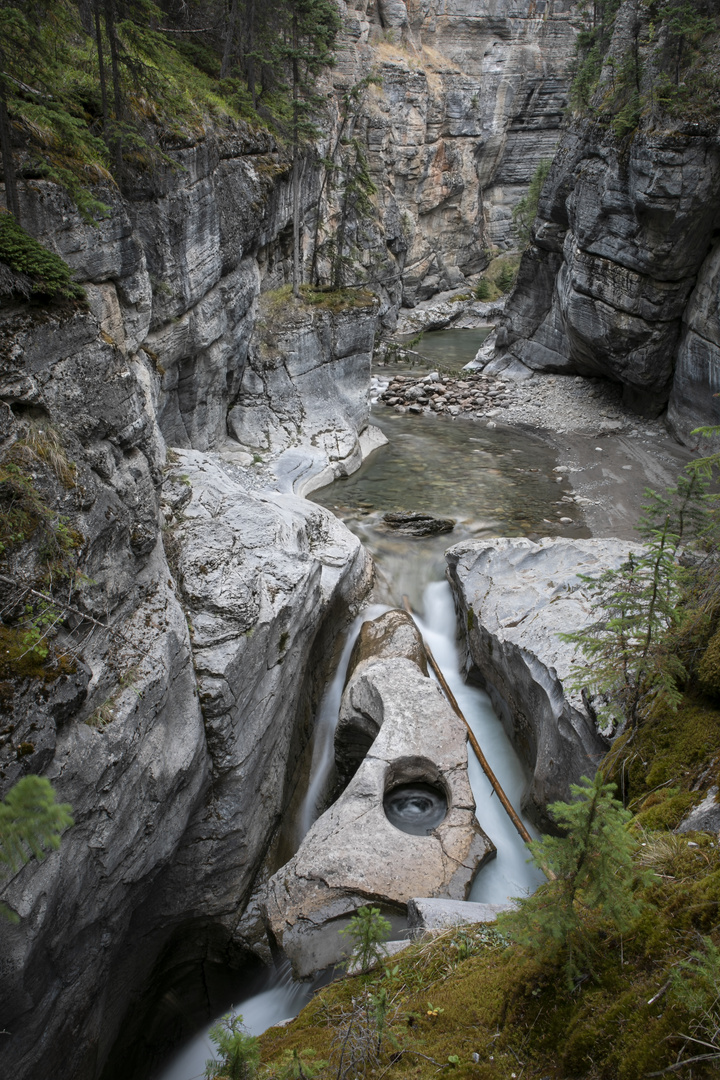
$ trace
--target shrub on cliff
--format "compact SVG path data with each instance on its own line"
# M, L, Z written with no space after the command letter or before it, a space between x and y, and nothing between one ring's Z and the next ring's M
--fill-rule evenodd
M10 292L23 292L49 299L83 300L85 295L83 289L73 281L71 269L60 257L49 251L27 233L10 213L0 208L0 262L20 277L23 286L19 290L13 283L13 279L9 277L6 287Z
M54 789L46 778L30 774L17 782L0 805L0 863L11 872L16 871L33 856L41 860L47 850L57 850L62 832L74 824L69 804L60 804L56 802ZM0 903L0 915L13 922L18 921L18 916L4 905Z
M532 229L537 213L540 194L553 162L549 159L542 159L538 165L531 180L527 193L516 205L512 213L515 231L523 247L529 243L532 235Z

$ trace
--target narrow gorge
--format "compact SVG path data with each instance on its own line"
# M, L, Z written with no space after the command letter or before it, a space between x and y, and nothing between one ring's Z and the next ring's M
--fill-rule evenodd
M558 637L597 619L586 576L616 572L642 553L634 528L646 486L664 490L705 446L696 430L719 423L720 84L714 68L720 15L716 2L701 3L703 23L675 31L667 0L338 0L331 54L315 68L296 43L307 0L282 0L258 15L254 4L70 0L38 5L0 3L0 627L0 799L27 776L45 776L74 819L54 851L18 864L0 832L0 988L0 1073L22 1080L155 1080L180 1046L212 1019L212 1008L258 986L284 960L305 980L339 962L348 949L336 933L363 904L379 904L397 939L459 921L489 923L542 880L507 822L499 825L461 722L427 667L430 644L473 725L478 712L532 836L558 831L550 807L612 759L630 731L608 695L574 684L581 648ZM703 675L698 735L677 737L687 759L653 769L643 727L621 773L630 809L674 806L641 826L716 837L720 683ZM496 1068L489 1050L443 1047L440 1065L484 1077L517 1075L524 1035ZM407 789L439 815L414 833L388 810L388 796ZM639 1077L643 1071L593 1071L591 1044L554 1075ZM693 656L710 656L720 614L711 605L698 620ZM697 938L713 934L720 895L713 877ZM290 1026L274 1030L280 1052L297 1051ZM407 531L406 512L420 512L428 536ZM328 723L324 773L317 773L322 723ZM528 1013L510 1008L508 1023L525 1032ZM518 207L531 206L531 226L524 237ZM695 687L692 663L678 687ZM306 63L308 86L292 76Z

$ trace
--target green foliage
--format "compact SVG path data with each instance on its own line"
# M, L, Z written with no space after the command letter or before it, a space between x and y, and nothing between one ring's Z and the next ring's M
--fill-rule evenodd
M209 1036L216 1048L219 1057L207 1060L205 1068L205 1077L209 1080L251 1080L256 1074L260 1060L260 1053L258 1039L248 1034L244 1028L242 1015L231 1013L225 1015L210 1028Z
M703 941L703 948L694 950L687 959L680 963L671 975L673 996L690 1014L689 1030L678 1035L685 1042L677 1060L692 1058L693 1063L720 1061L720 950L708 936Z
M72 281L72 272L68 266L60 257L49 251L22 229L20 225L10 213L0 208L0 260L16 273L26 276L30 282L30 290L33 294L52 299L83 300L85 294L81 287Z
M639 553L630 553L620 568L607 571L596 579L584 578L591 593L595 621L578 631L561 635L561 639L577 644L588 662L573 669L574 684L580 689L587 689L605 703L598 713L606 721L637 725L642 716L648 716L660 705L676 708L681 698L679 686L686 673L685 665L676 650L664 648L669 634L683 621L683 612L679 603L682 572L677 560L680 545L693 537L701 536L708 526L707 481L696 471L680 477L677 484L663 495L647 490L643 516L637 528L644 543Z
M496 284L501 293L505 293L509 292L513 285L517 274L517 269L512 267L508 262L501 266L496 279Z
M576 801L553 803L548 809L562 832L561 836L546 836L529 844L534 864L555 877L530 897L520 900L518 910L503 915L498 921L501 930L519 943L530 947L539 955L554 962L561 955L568 989L590 967L600 943L595 932L599 923L608 923L616 930L627 930L640 915L641 906L635 894L638 876L631 857L635 843L627 828L631 815L614 796L615 786L604 781L599 772L593 781L586 777L570 789Z
M340 934L349 938L351 943L351 952L346 964L347 969L356 968L363 971L382 960L387 954L385 943L389 936L391 926L388 920L382 917L380 909L375 907L361 907Z
M621 139L631 135L645 119L652 125L664 117L683 120L716 120L720 110L720 82L713 60L713 49L720 26L720 13L714 0L642 0L636 5L633 20L624 26L625 33L617 41L629 42L621 55L610 51L620 0L586 5L586 26L578 36L575 72L570 93L570 106L574 111L593 116Z
M8 871L15 872L33 856L41 860L47 850L56 850L59 846L62 832L74 824L69 805L56 803L54 790L47 778L31 775L20 779L9 791L4 801L0 803L0 863ZM13 922L19 921L17 916L4 905L0 904L0 915Z
M490 283L484 277L475 285L474 292L475 299L479 301L487 301L491 299L492 292Z
M552 163L551 159L542 159L538 165L531 180L527 193L517 204L513 210L513 221L516 232L522 245L526 246L530 241L532 234L532 229L537 213L540 194L543 186L549 174Z
M315 1049L301 1049L293 1048L282 1055L276 1067L268 1071L273 1080L314 1080L326 1067L328 1062L319 1058Z

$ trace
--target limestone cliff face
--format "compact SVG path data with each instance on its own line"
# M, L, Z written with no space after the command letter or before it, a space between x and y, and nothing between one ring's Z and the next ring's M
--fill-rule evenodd
M248 465L252 457L228 436L227 414L239 400L261 287L282 283L284 269L283 231L291 214L284 166L270 139L240 129L177 152L178 164L124 200L108 192L111 215L88 226L58 189L41 181L22 188L25 227L65 257L85 285L89 309L43 309L23 303L0 308L0 457L28 487L47 509L50 534L71 545L62 586L48 581L39 531L5 553L0 590L4 620L34 596L27 589L54 588L59 611L57 649L67 657L56 669L16 677L3 666L0 796L25 772L43 772L73 809L76 823L63 839L62 849L41 863L33 861L3 885L3 900L22 917L19 925L0 924L3 961L0 1013L11 1036L0 1044L0 1072L20 1078L43 1075L84 1080L98 1076L133 998L142 992L153 966L176 932L202 949L209 933L241 963L245 944L237 927L260 865L296 782L295 767L312 728L312 710L334 634L368 589L370 567L360 543L329 513L286 493L269 471L261 478L216 452ZM333 313L295 315L295 335L320 322L324 328L313 362L295 387L295 443L314 435L303 422L330 383L357 367L347 386L346 439L352 451L367 424L366 392L377 308L369 303L352 323ZM62 446L60 458L45 460L39 447ZM302 190L305 205L313 196L311 171ZM341 463L329 454L315 465ZM246 434L237 417L232 434Z
M442 289L461 284L465 275L479 272L487 263L490 246L514 247L511 209L523 194L540 160L553 156L567 99L568 67L574 56L580 5L569 0L427 0L423 2L349 0L346 17L348 46L341 54L335 81L343 88L374 69L380 81L370 89L357 125L367 148L370 171L378 190L379 229L376 238L376 276L389 286L393 299L411 305ZM381 245L388 247L386 262L380 262Z
M533 242L524 257L516 289L508 305L505 325L498 334L498 348L536 370L603 375L623 383L627 403L653 416L668 402L677 361L678 389L673 392L675 425L681 436L711 411L699 401L715 344L708 309L713 288L713 255L708 263L714 230L720 225L720 211L715 196L720 178L720 147L715 137L657 133L637 136L629 148L579 126L565 136L540 200Z
M659 115L653 96L664 40L662 31L657 42L646 11L628 0L620 6L592 107L604 115L605 124L578 120L565 132L539 202L532 243L524 255L516 288L497 336L496 371L518 360L531 369L605 376L623 385L626 403L647 415L657 415L669 402L668 423L681 442L694 443L692 428L720 420L716 399L720 340L715 313L718 297L718 256L720 144L711 105L705 119L702 102L692 101L693 117ZM635 48L639 52L638 89L644 103L638 126L619 137L613 133L607 108L616 69Z

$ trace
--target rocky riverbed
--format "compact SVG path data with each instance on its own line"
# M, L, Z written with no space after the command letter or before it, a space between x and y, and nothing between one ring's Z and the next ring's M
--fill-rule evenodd
M380 367L374 374L371 391L376 409L408 416L436 416L440 422L463 422L507 432L530 431L557 452L556 476L564 481L556 510L574 503L582 508L586 525L595 537L635 538L634 529L646 487L660 489L673 484L694 451L677 443L668 432L663 417L653 420L642 418L622 404L622 387L603 379L538 374L519 382L506 376L480 371L464 371L457 376L418 372L410 374L387 373Z
M579 431L589 434L626 433L633 438L648 436L655 437L667 435L662 421L642 419L622 405L622 387L601 379L588 379L577 376L533 376L521 381L481 371L463 371L458 377L439 373L376 375L372 383L376 399L401 414L434 414L516 424L535 430L550 430L558 434Z

